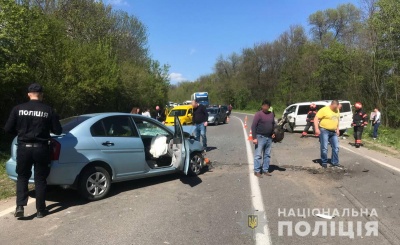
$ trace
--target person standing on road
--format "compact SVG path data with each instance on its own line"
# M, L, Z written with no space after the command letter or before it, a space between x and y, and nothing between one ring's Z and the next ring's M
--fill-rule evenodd
M375 115L373 119L373 124L374 128L373 133L373 140L376 140L378 136L378 129L381 123L381 113L378 108L377 106L374 110L375 114Z
M17 181L17 193L15 217L24 217L24 206L26 206L28 201L28 182L32 174L31 170L34 165L34 173L36 200L37 217L42 219L46 214L46 206L45 201L47 184L46 180L50 172L51 157L50 142L51 137L50 132L59 136L62 132L62 128L60 124L58 115L54 112L52 108L42 103L43 95L43 89L41 85L34 83L29 86L28 91L28 95L31 101L17 106L12 109L10 116L5 126L5 131L18 136L17 160L16 173L18 174Z
M160 122L164 123L166 119L165 111L157 105L156 108L155 115L155 119Z
M229 104L228 109L228 117L230 117L231 113L233 108L231 104Z
M368 125L368 120L367 115L362 109L362 103L360 102L358 102L354 104L356 110L353 116L353 125L354 129L355 147L359 149L362 143L362 136L364 128L364 127Z
M302 139L308 135L308 131L311 126L313 128L313 132L315 136L317 136L319 135L316 135L314 125L314 119L317 112L317 109L316 104L312 103L310 106L310 108L307 114L306 123L307 121L306 127L305 127L301 136Z
M192 120L194 125L195 125L195 139L200 142L200 135L202 139L203 149L205 153L207 150L207 140L206 131L208 124L208 113L205 106L201 104L199 104L199 102L195 100L196 101L192 101L193 111L193 116Z
M339 129L339 125L340 113L338 109L339 104L339 100L333 100L330 105L322 108L318 111L314 119L314 124L315 134L319 135L320 143L320 150L322 165L323 169L327 167L328 159L327 155L328 153L328 142L332 145L332 152L331 163L333 166L340 167L339 160L339 144L338 137L340 134Z
M254 175L260 178L263 174L267 176L271 176L272 175L268 172L271 154L271 148L273 140L275 136L273 133L275 125L274 113L269 110L271 106L271 102L268 100L263 100L261 110L256 113L254 117L251 129L255 137L252 144L255 144L254 171Z

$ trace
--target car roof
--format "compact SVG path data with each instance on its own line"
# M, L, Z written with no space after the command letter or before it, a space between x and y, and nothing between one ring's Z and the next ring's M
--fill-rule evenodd
M291 106L298 105L309 105L313 103L315 104L326 105L330 104L333 101L331 100L322 100L318 101L306 102L300 102L291 104L287 107ZM350 101L344 100L339 100L339 103L350 103Z
M176 106L171 110L180 109L185 109L192 108L192 105L178 105L180 106Z

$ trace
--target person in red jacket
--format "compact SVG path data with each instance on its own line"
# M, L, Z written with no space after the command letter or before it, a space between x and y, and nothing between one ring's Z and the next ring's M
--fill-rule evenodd
M317 109L315 104L313 102L310 106L310 109L307 115L306 123L307 121L306 127L305 127L301 136L301 138L303 138L307 136L309 128L312 127L315 136L319 136L317 135L315 135L314 123L314 119L317 112Z
M353 122L352 124L354 128L355 147L359 149L362 144L362 135L364 127L368 125L368 117L366 113L362 110L362 103L360 102L358 102L354 104L356 110L353 116Z

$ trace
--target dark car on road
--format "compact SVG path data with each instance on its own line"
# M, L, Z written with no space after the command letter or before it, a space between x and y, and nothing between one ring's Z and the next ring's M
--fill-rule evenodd
M227 121L227 115L225 111L221 108L217 107L210 107L206 109L209 115L208 119L208 123L215 125L219 125L220 123L224 123L224 125Z

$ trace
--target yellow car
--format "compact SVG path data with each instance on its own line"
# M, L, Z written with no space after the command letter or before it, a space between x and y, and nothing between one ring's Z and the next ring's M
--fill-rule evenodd
M192 105L183 105L181 106L177 106L172 109L169 113L166 119L165 124L166 126L170 126L174 125L174 117L177 115L179 118L181 124L184 125L192 125L193 109Z

